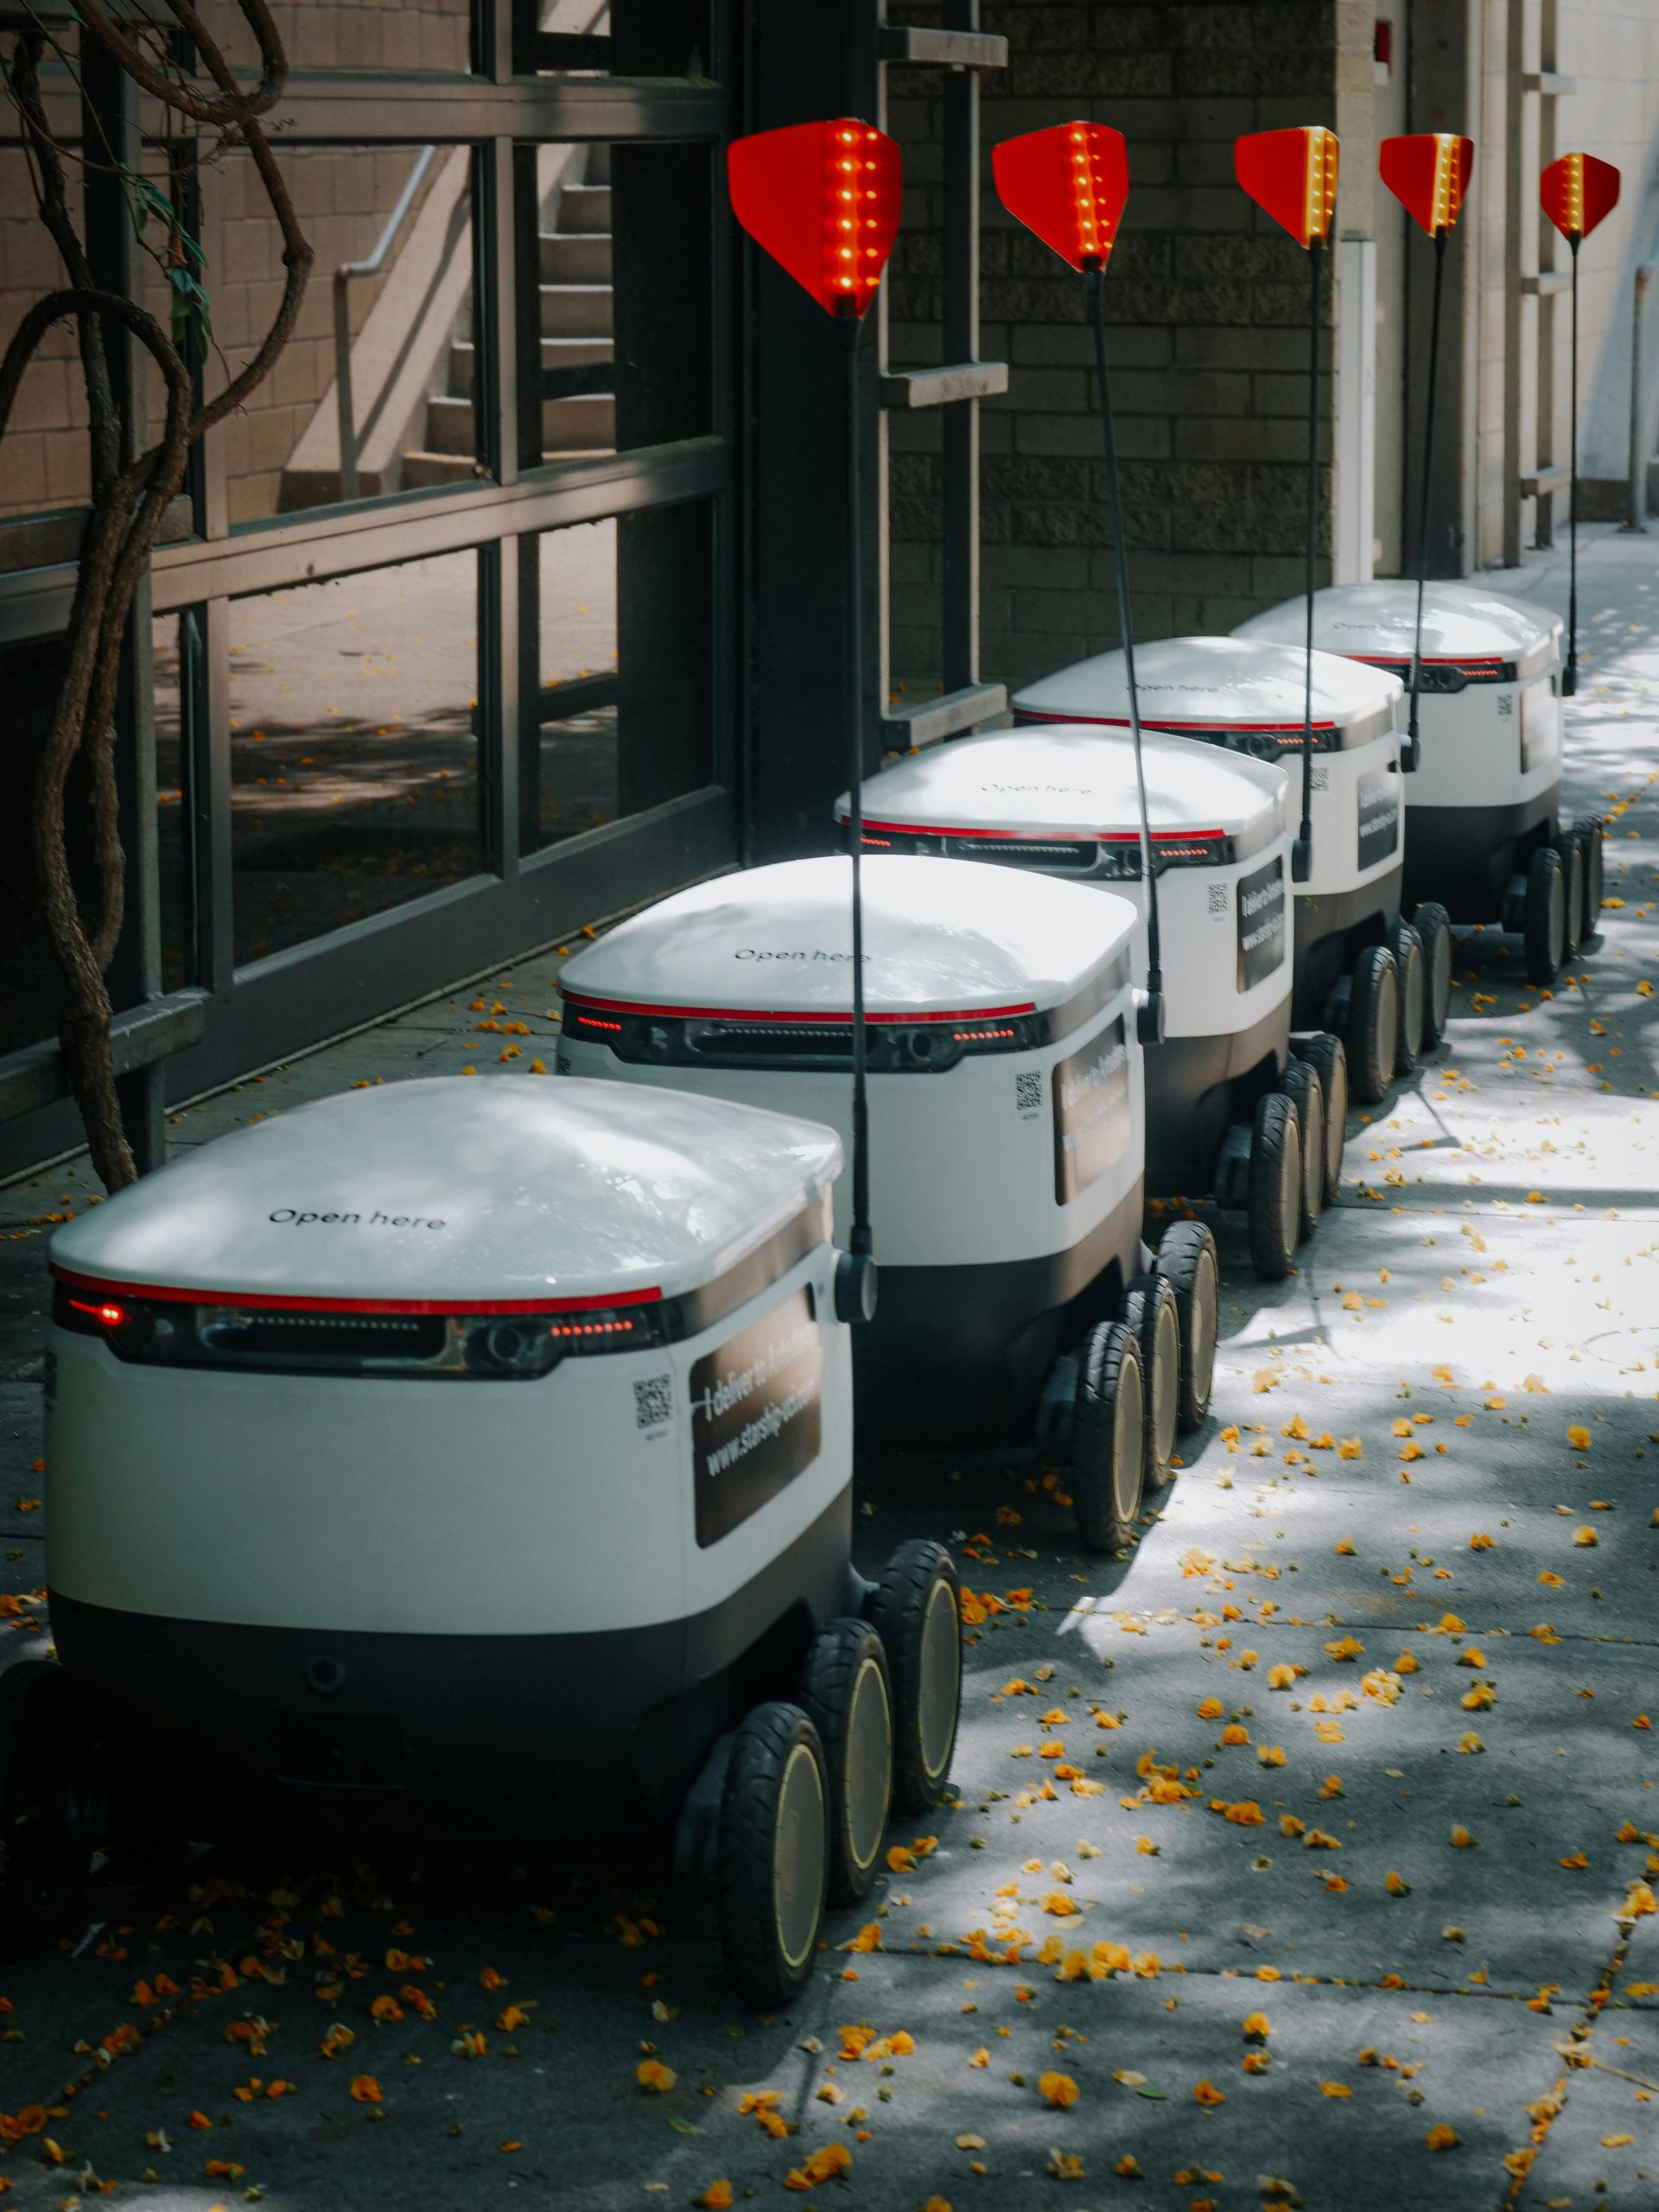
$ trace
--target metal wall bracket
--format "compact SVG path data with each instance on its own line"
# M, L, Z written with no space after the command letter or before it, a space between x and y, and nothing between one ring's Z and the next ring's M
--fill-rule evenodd
M948 405L1002 393L1008 389L1008 367L1005 362L969 362L919 371L884 373L880 380L880 398L883 407L908 410Z
M891 751L919 751L967 731L1007 710L1007 687L995 683L977 683L925 699L910 707L887 712L881 723L884 745Z
M1519 495L1522 499L1548 495L1566 489L1570 480L1571 470L1566 463L1541 466L1535 474L1521 477L1519 480Z
M882 24L878 34L878 53L881 61L974 70L1006 68L1008 60L1007 38L967 29L944 29Z

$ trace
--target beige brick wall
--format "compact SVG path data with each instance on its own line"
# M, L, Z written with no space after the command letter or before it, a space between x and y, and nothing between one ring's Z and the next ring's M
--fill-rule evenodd
M332 271L370 251L416 156L413 146L372 149L279 148L279 157L315 260L298 328L271 378L216 435L225 443L231 521L261 518L278 512L282 467L333 379ZM405 0L405 5L321 4L321 0L277 0L274 11L293 68L465 70L467 66L468 0ZM216 335L233 372L247 361L274 314L282 292L281 238L246 155L232 151L205 173L207 276ZM25 379L0 455L0 518L80 504L89 494L85 399L72 330L53 332ZM35 300L63 281L61 265L38 219L22 152L0 148L0 348ZM205 0L201 12L238 66L251 66L255 53L233 0ZM360 330L385 278L357 282L351 289L353 330ZM146 278L145 303L167 324L165 287L153 269ZM152 435L162 418L160 378L150 378L148 410Z
M367 149L292 149L279 155L302 227L315 252L313 273L295 332L273 375L216 435L225 439L231 522L267 518L279 512L282 469L334 378L333 274L338 265L367 257L417 155L416 147ZM215 188L218 270L209 270L216 332L232 372L249 360L280 304L283 282L280 232L246 155L232 155L219 168ZM349 290L353 334L360 329L387 277L354 281Z
M460 72L468 68L469 0L275 0L271 11L292 69L390 69ZM235 67L253 67L257 51L234 0L197 0L204 21Z
M87 497L86 410L73 326L60 325L48 334L22 382L10 426L0 448L0 515L13 515L74 505ZM65 282L60 257L35 212L34 193L22 150L0 149L0 349L9 343L31 303Z

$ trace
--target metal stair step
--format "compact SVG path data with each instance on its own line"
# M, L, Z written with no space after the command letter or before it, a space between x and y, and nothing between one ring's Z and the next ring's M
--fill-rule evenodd
M434 452L466 456L469 461L476 452L476 427L473 401L468 397L440 395L429 397L427 404L426 438L428 448Z
M542 283L540 289L541 329L543 336L582 338L609 337L613 329L613 293L609 284Z
M541 364L543 370L573 369L612 364L615 355L612 339L594 337L543 337L540 341ZM476 348L469 340L453 342L448 360L448 396L470 400L475 391Z
M609 233L581 235L544 232L539 235L539 273L543 283L608 285L612 276L612 238Z
M542 437L544 449L567 452L615 449L615 406L613 394L579 395L542 403Z
M588 182L565 185L560 189L558 203L558 227L560 234L609 235L611 232L611 193L609 184Z
M419 449L406 452L403 457L402 481L404 488L416 488L474 480L474 463L470 458Z

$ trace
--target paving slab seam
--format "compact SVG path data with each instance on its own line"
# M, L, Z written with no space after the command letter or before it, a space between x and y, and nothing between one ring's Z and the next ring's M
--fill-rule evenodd
M1506 2156L1503 2162L1510 2177L1503 2195L1498 2201L1498 2212L1518 2202L1554 2123L1569 2101L1572 2071L1586 2069L1594 2062L1589 2050L1590 2041L1624 1963L1635 1929L1635 1919L1615 1916L1620 1932L1605 1969L1580 2012L1580 2017L1567 2030L1565 2042L1554 2046L1558 2055L1567 2062L1568 2069L1545 2097L1527 2108L1532 2125L1529 2141Z

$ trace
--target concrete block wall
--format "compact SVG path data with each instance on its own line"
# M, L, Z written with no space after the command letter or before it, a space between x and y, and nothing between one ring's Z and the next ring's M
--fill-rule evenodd
M465 72L469 65L470 0L272 0L270 13L292 69L389 69ZM257 48L236 0L197 0L200 14L234 67L250 67L257 65Z
M415 159L417 148L279 148L277 154L316 259L299 325L273 376L245 410L213 435L225 442L231 521L257 519L277 512L283 466L333 381L332 270L369 252ZM294 71L335 68L462 71L468 66L469 0L396 0L396 4L325 4L323 0L277 0L272 10ZM279 233L246 156L232 150L204 172L204 236L215 335L233 370L247 360L274 313L282 286ZM0 461L0 518L75 505L88 497L86 404L72 330L53 332L24 380ZM39 219L21 150L0 147L0 349L34 301L63 281L61 265ZM256 51L234 0L202 0L200 13L235 66L252 66ZM353 330L361 329L385 276L352 286ZM167 327L165 289L154 268L146 271L145 303ZM150 378L149 411L152 433L160 428L163 402L159 378Z
M22 380L0 454L0 516L23 514L75 505L87 494L86 409L73 327L64 323L48 334ZM35 211L35 195L21 149L0 149L0 351L8 344L33 302L65 282L60 260ZM79 175L72 170L69 184L78 202Z
M301 226L315 252L314 270L295 331L272 375L217 434L226 441L230 521L269 518L280 511L283 469L334 380L333 274L336 266L368 255L416 156L416 146L368 149L296 148L279 153ZM216 333L233 371L249 359L276 311L283 287L280 232L249 158L233 152L215 170L213 232L208 246L219 266L209 272ZM349 289L353 334L359 331L397 263L395 251L380 276L357 280Z
M1009 393L982 408L982 671L988 677L1025 680L1116 642L1095 381L1081 280L1004 213L989 184L989 147L998 139L1078 117L1114 124L1128 139L1132 191L1105 290L1138 636L1222 631L1300 585L1306 490L1307 263L1300 250L1255 208L1233 182L1232 142L1249 130L1338 121L1344 82L1369 81L1371 11L1334 0L1163 0L1163 4L1068 4L1068 0L1000 0L982 10L983 28L1008 36L1010 66L984 79L981 355L1010 362ZM890 359L900 367L938 359L940 158L938 80L928 72L889 71L889 127L905 149L909 192L888 295ZM906 684L931 681L938 661L938 424L896 414L890 421L893 671ZM1328 327L1319 401L1327 444L1334 389ZM1319 489L1322 530L1329 553L1332 487L1328 464ZM905 10L906 21L938 21L925 9Z

